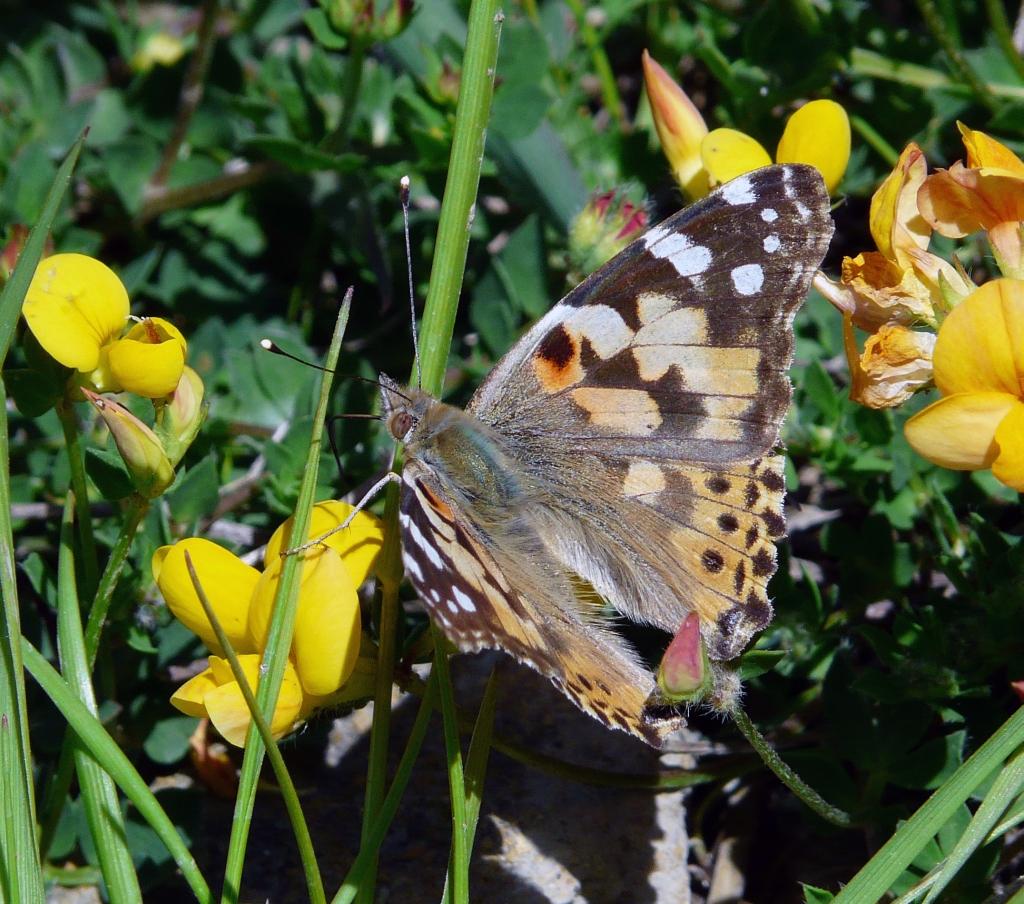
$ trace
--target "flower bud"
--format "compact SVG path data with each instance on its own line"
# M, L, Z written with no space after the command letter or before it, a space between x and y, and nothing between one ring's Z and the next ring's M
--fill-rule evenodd
M631 202L616 191L612 190L592 198L575 219L570 227L569 244L570 253L575 267L582 275L588 275L613 257L647 229L647 212Z
M123 406L83 388L82 393L94 405L107 426L137 490L144 497L150 499L158 497L169 487L174 478L174 471L155 433Z
M673 702L696 702L703 698L711 687L712 681L710 665L700 633L699 615L691 611L685 618L680 628L663 655L657 677L659 687L664 695Z
M208 406L204 398L204 384L198 373L186 365L177 386L171 394L167 404L160 406L157 418L156 432L162 443L169 460L175 465L179 462L195 438L206 415Z

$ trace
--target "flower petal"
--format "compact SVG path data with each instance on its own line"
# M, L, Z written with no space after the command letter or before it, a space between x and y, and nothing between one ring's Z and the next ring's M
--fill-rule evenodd
M1000 451L995 439L997 429L1002 421L1015 405L1021 404L1013 395L995 392L969 392L943 397L908 420L904 428L906 439L919 455L938 465L955 470L977 470L989 468Z
M777 148L776 163L803 163L815 166L822 175L829 193L833 192L842 180L849 162L851 143L851 136L849 120L845 110L836 102L824 98L806 103L790 116Z
M961 122L957 122L967 154L967 167L972 168L982 168L1000 171L1005 174L1024 179L1024 164L1019 157L1003 144L980 131L972 130Z
M995 441L999 448L998 454L992 465L992 473L998 480L1019 492L1024 492L1024 402L1018 401L1003 419L996 430Z
M170 700L171 704L184 714L198 718L205 718L207 714L204 701L207 693L219 686L220 682L217 681L211 668L208 668L196 675L176 690Z
M358 587L364 582L375 564L383 542L383 522L373 514L361 509L346 529L335 533L325 539L324 544L340 553L353 583ZM328 500L315 504L311 512L308 539L318 538L341 525L354 509L351 504L336 500ZM282 550L292 545L290 534L293 519L289 518L272 535L267 545L264 558L265 568L280 558Z
M900 325L886 324L868 338L856 367L850 395L851 399L867 407L876 409L897 407L932 380L932 354L936 336L932 333L912 330ZM844 318L844 336L848 359L851 353L850 344L852 333L848 318Z
M340 688L353 672L359 652L361 633L359 601L355 586L340 556L330 551L305 564L299 598L292 652L297 671L304 691L316 695L331 694Z
M869 220L871 233L881 255L905 268L911 264L904 253L911 249L927 250L931 235L931 227L918 211L917 200L918 192L927 175L927 164L923 153L918 145L910 142L904 150L893 170L872 197Z
M725 128L718 128L709 133L701 143L701 156L712 187L727 182L740 175L771 164L771 158L765 149L753 138L739 131Z
M184 354L180 344L170 340L154 345L130 339L123 339L110 344L108 356L108 366L113 377L124 390L151 399L161 398L173 392L181 377L184 367Z
M909 325L917 322L934 323L935 315L931 291L916 275L912 269L904 269L877 252L865 252L853 258L843 258L841 284L852 292L854 324L871 333L884 323L899 323Z
M42 347L61 364L82 371L90 371L98 365L100 348L122 332L129 313L129 301L125 288L114 272L101 262L85 255L69 253L53 255L40 262L26 294L23 311L27 323Z
M944 395L980 391L1004 392L1019 396L1024 390L1024 282L1010 279L997 279L984 284L950 312L940 328L934 359L936 385Z
M183 624L200 637L211 651L222 652L193 586L183 554L188 551L205 593L236 652L251 652L247 626L249 605L260 577L259 572L213 542L200 538L189 538L157 550L152 557L152 570L159 589L172 612Z
M642 56L645 84L655 125L661 145L679 185L692 200L707 195L708 185L701 158L701 142L708 132L704 119L683 90L659 64L645 50Z
M243 747L251 719L251 715L238 684L231 680L207 692L204 701L210 720L227 742L238 747ZM294 728L302 708L303 694L294 668L289 661L286 666L275 711L271 721L271 733L275 738L279 738ZM238 658L253 693L258 689L259 678L260 654L249 654Z

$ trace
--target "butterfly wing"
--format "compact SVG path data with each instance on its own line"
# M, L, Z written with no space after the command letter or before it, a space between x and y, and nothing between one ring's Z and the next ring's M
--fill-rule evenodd
M515 524L513 511L507 530L483 530L466 508L461 508L444 477L446 471L431 469L413 457L404 466L400 514L403 537L403 561L406 572L430 614L460 650L470 652L488 648L501 649L547 677L578 706L608 726L629 732L657 747L664 736L683 721L674 711L658 717L646 705L655 688L654 680L619 637L565 602L575 594L563 569L550 559L536 537Z
M791 395L792 319L827 248L833 230L827 194L819 174L809 166L771 166L739 178L650 230L561 301L505 356L471 400L467 410L507 440L518 461L547 492L529 516L552 556L591 583L623 613L674 632L689 611L698 612L711 657L731 659L772 616L765 588L775 568L774 539L784 531L782 457L773 454Z

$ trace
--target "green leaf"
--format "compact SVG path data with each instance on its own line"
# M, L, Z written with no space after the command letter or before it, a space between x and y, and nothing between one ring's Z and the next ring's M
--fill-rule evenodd
M547 267L543 235L539 219L536 215L531 215L513 232L504 248L493 262L495 275L499 278L506 295L524 314L533 319L538 319L546 313L552 304L545 278Z
M344 50L348 44L347 38L333 29L325 12L322 8L314 8L304 13L303 20L316 41L327 50Z
M353 153L331 154L295 139L273 135L257 135L244 142L246 150L259 153L295 172L302 173L311 173L323 171L334 171L344 173L356 172L367 164L363 155Z
M197 725L197 719L186 716L175 716L158 721L143 742L143 750L155 763L170 764L178 762L187 754L189 747L189 740Z
M134 484L123 461L118 453L92 448L85 451L85 465L88 476L95 485L104 499L117 500L127 498L134 490Z
M182 475L166 498L170 506L172 520L184 523L192 522L213 512L219 501L218 489L220 483L215 453L210 453L196 465L190 468Z

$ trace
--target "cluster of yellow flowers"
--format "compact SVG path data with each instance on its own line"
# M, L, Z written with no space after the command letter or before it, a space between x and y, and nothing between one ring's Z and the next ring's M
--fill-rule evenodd
M872 199L869 225L878 250L844 259L839 281L818 278L815 285L843 312L847 354L852 376L851 398L871 408L897 407L917 391L935 384L942 397L906 421L905 434L913 449L932 462L956 470L990 469L996 478L1013 489L1024 491L1024 279L1024 252L1020 238L1024 213L1024 162L993 138L960 124L967 160L929 175L922 149L911 143ZM1002 275L977 287L955 260L952 264L928 250L933 231L953 239L984 230ZM854 326L870 333L862 352L857 351Z
M158 318L132 318L127 290L114 272L102 262L82 254L55 254L40 262L26 295L23 312L32 335L47 354L70 371L64 401L89 400L104 419L140 495L150 500L162 494L174 481L175 468L196 435L205 414L204 389L200 376L186 365L187 341L171 322ZM239 659L253 691L257 688L270 618L282 570L282 550L290 538L290 522L285 522L273 535L265 551L265 570L261 573L213 542L193 537L159 549L153 556L152 574L172 613L211 649L207 668L177 690L170 701L185 714L208 718L229 743L243 745L251 716L189 576L185 554L190 556L204 592ZM359 511L345 531L335 533L322 544L304 552L293 642L271 728L277 738L293 730L318 708L371 696L376 664L372 642L363 637L357 589L371 573L382 543L382 525L374 516ZM327 501L313 508L309 537L318 537L339 526L352 512L352 505ZM156 422L152 428L104 393L132 393L153 401Z
M991 469L995 477L1013 489L1024 491L1024 172L1024 161L995 139L961 125L967 160L929 175L922 150L910 143L872 199L868 224L877 249L844 259L838 281L819 273L814 285L844 316L845 345L851 373L851 398L869 408L897 407L918 391L935 385L942 397L907 421L904 434L917 453L940 466L960 470ZM645 84L660 142L679 185L692 200L738 175L772 162L767 152L752 138L729 128L709 131L697 108L661 66L644 53ZM831 100L814 100L803 105L790 118L777 148L776 161L808 163L820 169L830 193L839 185L850 157L850 126L844 110ZM933 232L956 239L981 231L986 233L1002 277L977 287L956 260L952 263L928 250ZM859 352L854 327L870 334Z

